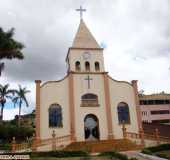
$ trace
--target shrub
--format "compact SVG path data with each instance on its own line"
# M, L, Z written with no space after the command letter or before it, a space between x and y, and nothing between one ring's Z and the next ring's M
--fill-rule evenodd
M12 137L14 137L17 139L15 140L22 141L26 140L26 137L31 137L33 135L34 131L34 129L30 127L27 127L23 126L19 127L13 124L8 122L9 123L6 123L0 124L0 141L7 143L11 143L12 139Z
M11 145L7 143L5 144L0 144L0 150L10 150L11 149Z
M114 151L110 152L103 152L98 155L101 156L106 156L112 158L117 158L121 160L128 160L127 156Z
M142 150L142 153L152 155L152 153L149 149L145 148Z
M91 160L93 159L89 156L85 157L81 157L80 160Z
M42 157L55 157L59 158L66 157L89 157L89 156L86 152L80 151L51 151L47 152L28 152L30 153L26 152L18 153L13 153L16 155L23 155L27 154L27 155L29 154L31 158ZM6 153L1 153L4 154Z
M156 152L170 150L170 144L162 144L157 146L145 148L142 150L142 153L148 154L152 154Z
M156 153L157 156L162 158L166 158L169 159L170 157L167 155L163 153Z
M81 151L52 151L48 152L33 152L31 153L31 157L50 157L48 156L53 157L59 157L57 158L66 157L86 157L89 155L85 152Z
M150 150L150 151L154 153L155 152L167 150L170 150L170 144L162 144L157 146L151 147L146 148Z

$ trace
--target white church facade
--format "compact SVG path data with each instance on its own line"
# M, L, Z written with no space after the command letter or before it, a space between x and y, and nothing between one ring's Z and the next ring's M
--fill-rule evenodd
M36 80L36 138L40 140L49 139L54 131L55 131L57 137L71 135L72 141L92 141L96 140L119 139L123 138L122 131L122 125L126 123L126 127L129 132L138 133L141 126L137 85L137 81L134 79L131 83L124 81L118 81L109 76L104 67L104 49L100 47L82 19L81 18L80 24L72 45L68 50L66 61L68 65L68 71L66 76L62 80L56 81L48 81L42 84L40 80Z

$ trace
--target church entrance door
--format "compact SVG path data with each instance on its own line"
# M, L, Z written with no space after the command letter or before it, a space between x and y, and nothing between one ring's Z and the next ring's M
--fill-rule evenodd
M88 114L84 119L84 126L85 140L90 141L99 140L99 123L98 119L95 115L91 114Z

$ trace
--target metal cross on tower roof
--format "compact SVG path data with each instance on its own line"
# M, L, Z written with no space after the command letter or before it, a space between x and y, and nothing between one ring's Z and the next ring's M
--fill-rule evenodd
M85 10L87 9L83 9L81 5L79 9L76 9L76 11L80 12L80 19L84 18L83 17L83 12L87 11Z

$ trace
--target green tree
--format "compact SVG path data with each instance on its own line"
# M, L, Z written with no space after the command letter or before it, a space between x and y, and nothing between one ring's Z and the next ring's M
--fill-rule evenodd
M3 112L5 105L5 104L7 100L7 99L11 99L12 98L11 95L14 94L14 90L9 89L9 84L4 85L4 86L0 84L0 104L1 108L0 121L4 120L3 119Z
M14 34L14 28L13 28L6 32L0 27L0 60L5 59L12 59L16 58L19 59L23 59L24 57L23 53L21 51L24 47L25 46L21 43L17 41L13 38ZM4 68L4 63L2 62L0 62L0 75L1 77L1 73Z
M25 88L27 87L23 87L22 89L21 85L19 85L19 89L17 90L15 90L15 95L12 101L13 101L14 105L15 108L16 104L19 106L19 110L18 121L18 126L20 126L21 113L21 109L24 102L28 108L29 105L28 102L26 98L26 94L30 92L30 91Z

